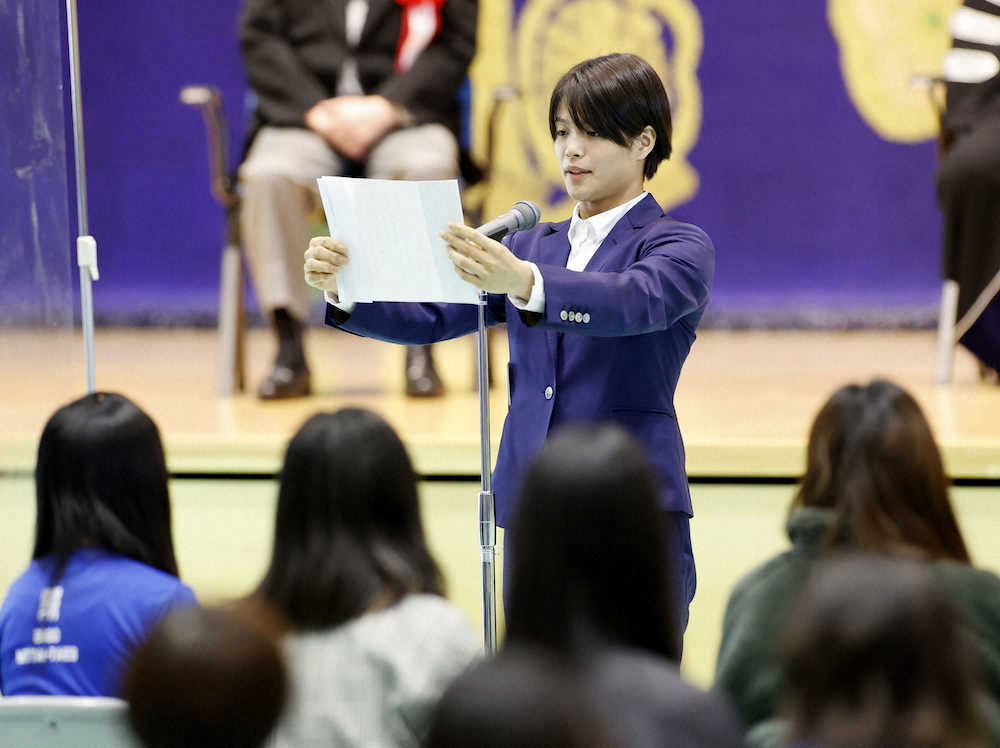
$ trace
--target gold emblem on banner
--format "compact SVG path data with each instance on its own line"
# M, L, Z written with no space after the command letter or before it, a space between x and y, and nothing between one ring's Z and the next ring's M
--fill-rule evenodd
M512 37L505 45L495 38L490 46L498 52L505 48L511 52L509 78L520 94L507 106L506 115L497 124L493 171L485 214L501 212L518 199L535 199L542 207L544 220L559 220L570 215L574 203L566 196L548 128L548 105L552 88L564 72L581 60L616 52L632 52L645 58L663 78L671 101L673 132L673 155L646 185L666 210L688 200L698 191L698 175L687 159L697 141L701 122L701 94L696 72L703 45L701 18L691 0L527 0ZM482 84L496 83L496 74L479 61L471 73L479 101L475 111L484 112ZM477 122L477 145L482 143L482 129Z
M874 131L887 140L902 142L917 142L935 137L938 131L937 117L925 91L914 88L910 80L915 76L937 76L940 72L943 59L950 46L948 20L952 12L961 4L960 0L829 0L828 15L831 28L839 46L841 70L852 101L864 120Z

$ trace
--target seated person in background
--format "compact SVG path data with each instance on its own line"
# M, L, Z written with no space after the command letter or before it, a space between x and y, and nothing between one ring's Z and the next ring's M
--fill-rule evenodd
M910 560L858 556L830 562L819 568L792 613L782 641L783 704L788 744L821 748L985 748L988 744L981 706L982 679L975 658L975 650L956 605L929 566Z
M259 304L271 317L279 342L273 370L257 391L263 400L310 394L310 376L304 352L302 327L311 307L311 290L302 280L302 248L310 239L309 217L319 205L316 178L326 175L362 176L385 179L444 179L459 176L459 92L475 48L477 0L247 0L239 32L247 74L258 99L257 120L248 154L238 173L242 187L241 228ZM442 387L427 345L407 349L407 393L418 396L439 395Z
M806 469L786 523L793 548L752 571L737 584L728 601L716 671L716 686L728 695L749 728L775 716L782 684L778 655L779 636L810 575L828 551L855 549L921 559L953 596L977 644L993 699L1000 699L1000 577L972 566L948 496L948 481L930 428L914 398L892 383L876 380L866 386L848 385L836 391L816 416L809 438Z
M939 204L944 218L943 274L946 279L957 281L959 288L956 337L987 369L1000 370L1000 40L1000 5L994 0L965 0L952 17L953 48L945 58L943 74L947 82L947 109L942 120L942 158L937 178Z
M607 726L599 715L598 704L592 703L574 671L545 652L513 646L505 649L501 656L472 667L450 686L436 708L425 748L617 748L622 744L611 739Z
M272 559L255 596L276 607L288 622L282 644L292 683L290 704L274 736L272 746L334 745L343 747L416 746L425 736L432 708L448 685L481 652L480 642L461 612L442 597L440 573L427 548L420 519L416 477L402 442L390 426L376 414L358 408L314 415L289 442L281 474Z
M677 666L681 655L680 620L672 602L668 535L673 526L658 507L658 478L637 441L619 426L575 426L558 431L544 446L525 475L514 523L514 543L506 549L511 570L506 642L499 659L514 647L532 648L571 668L594 702L599 704L616 744L633 747L718 748L743 745L741 726L723 700L685 683Z
M275 726L286 701L287 675L276 642L262 631L222 611L192 607L171 612L136 651L126 671L123 694L129 705L129 723L145 748L257 748L263 745Z
M11 586L0 610L0 690L5 695L41 695L118 696L122 670L133 650L171 607L196 604L193 591L179 580L173 545L167 472L158 429L150 417L124 396L110 393L92 393L61 408L47 422L40 439L35 475L37 507L33 562Z

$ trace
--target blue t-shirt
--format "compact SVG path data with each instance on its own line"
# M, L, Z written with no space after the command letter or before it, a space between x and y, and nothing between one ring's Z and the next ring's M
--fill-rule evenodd
M176 577L134 560L92 548L74 552L56 586L50 585L55 558L50 556L36 561L11 585L0 611L0 691L5 695L49 695L118 696L122 671L133 648L142 642L153 626L174 606L197 604L193 591Z

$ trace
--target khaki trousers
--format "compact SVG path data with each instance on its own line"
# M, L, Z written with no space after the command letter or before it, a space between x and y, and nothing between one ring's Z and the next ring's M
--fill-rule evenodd
M317 177L343 175L346 164L320 136L304 128L263 127L257 134L246 159L239 169L241 193L241 232L259 305L268 315L274 308L286 308L299 320L306 320L315 297L303 276L303 256L311 236L310 220L320 206L316 181ZM365 176L370 178L415 180L455 178L459 169L458 143L449 129L437 123L394 131L381 140L370 153L365 165Z

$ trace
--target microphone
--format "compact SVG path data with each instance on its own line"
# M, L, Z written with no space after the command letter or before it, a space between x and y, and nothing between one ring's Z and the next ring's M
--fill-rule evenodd
M488 237L498 241L503 238L506 234L529 229L535 226L541 217L540 207L536 203L529 201L518 201L510 210L480 226L477 230Z

